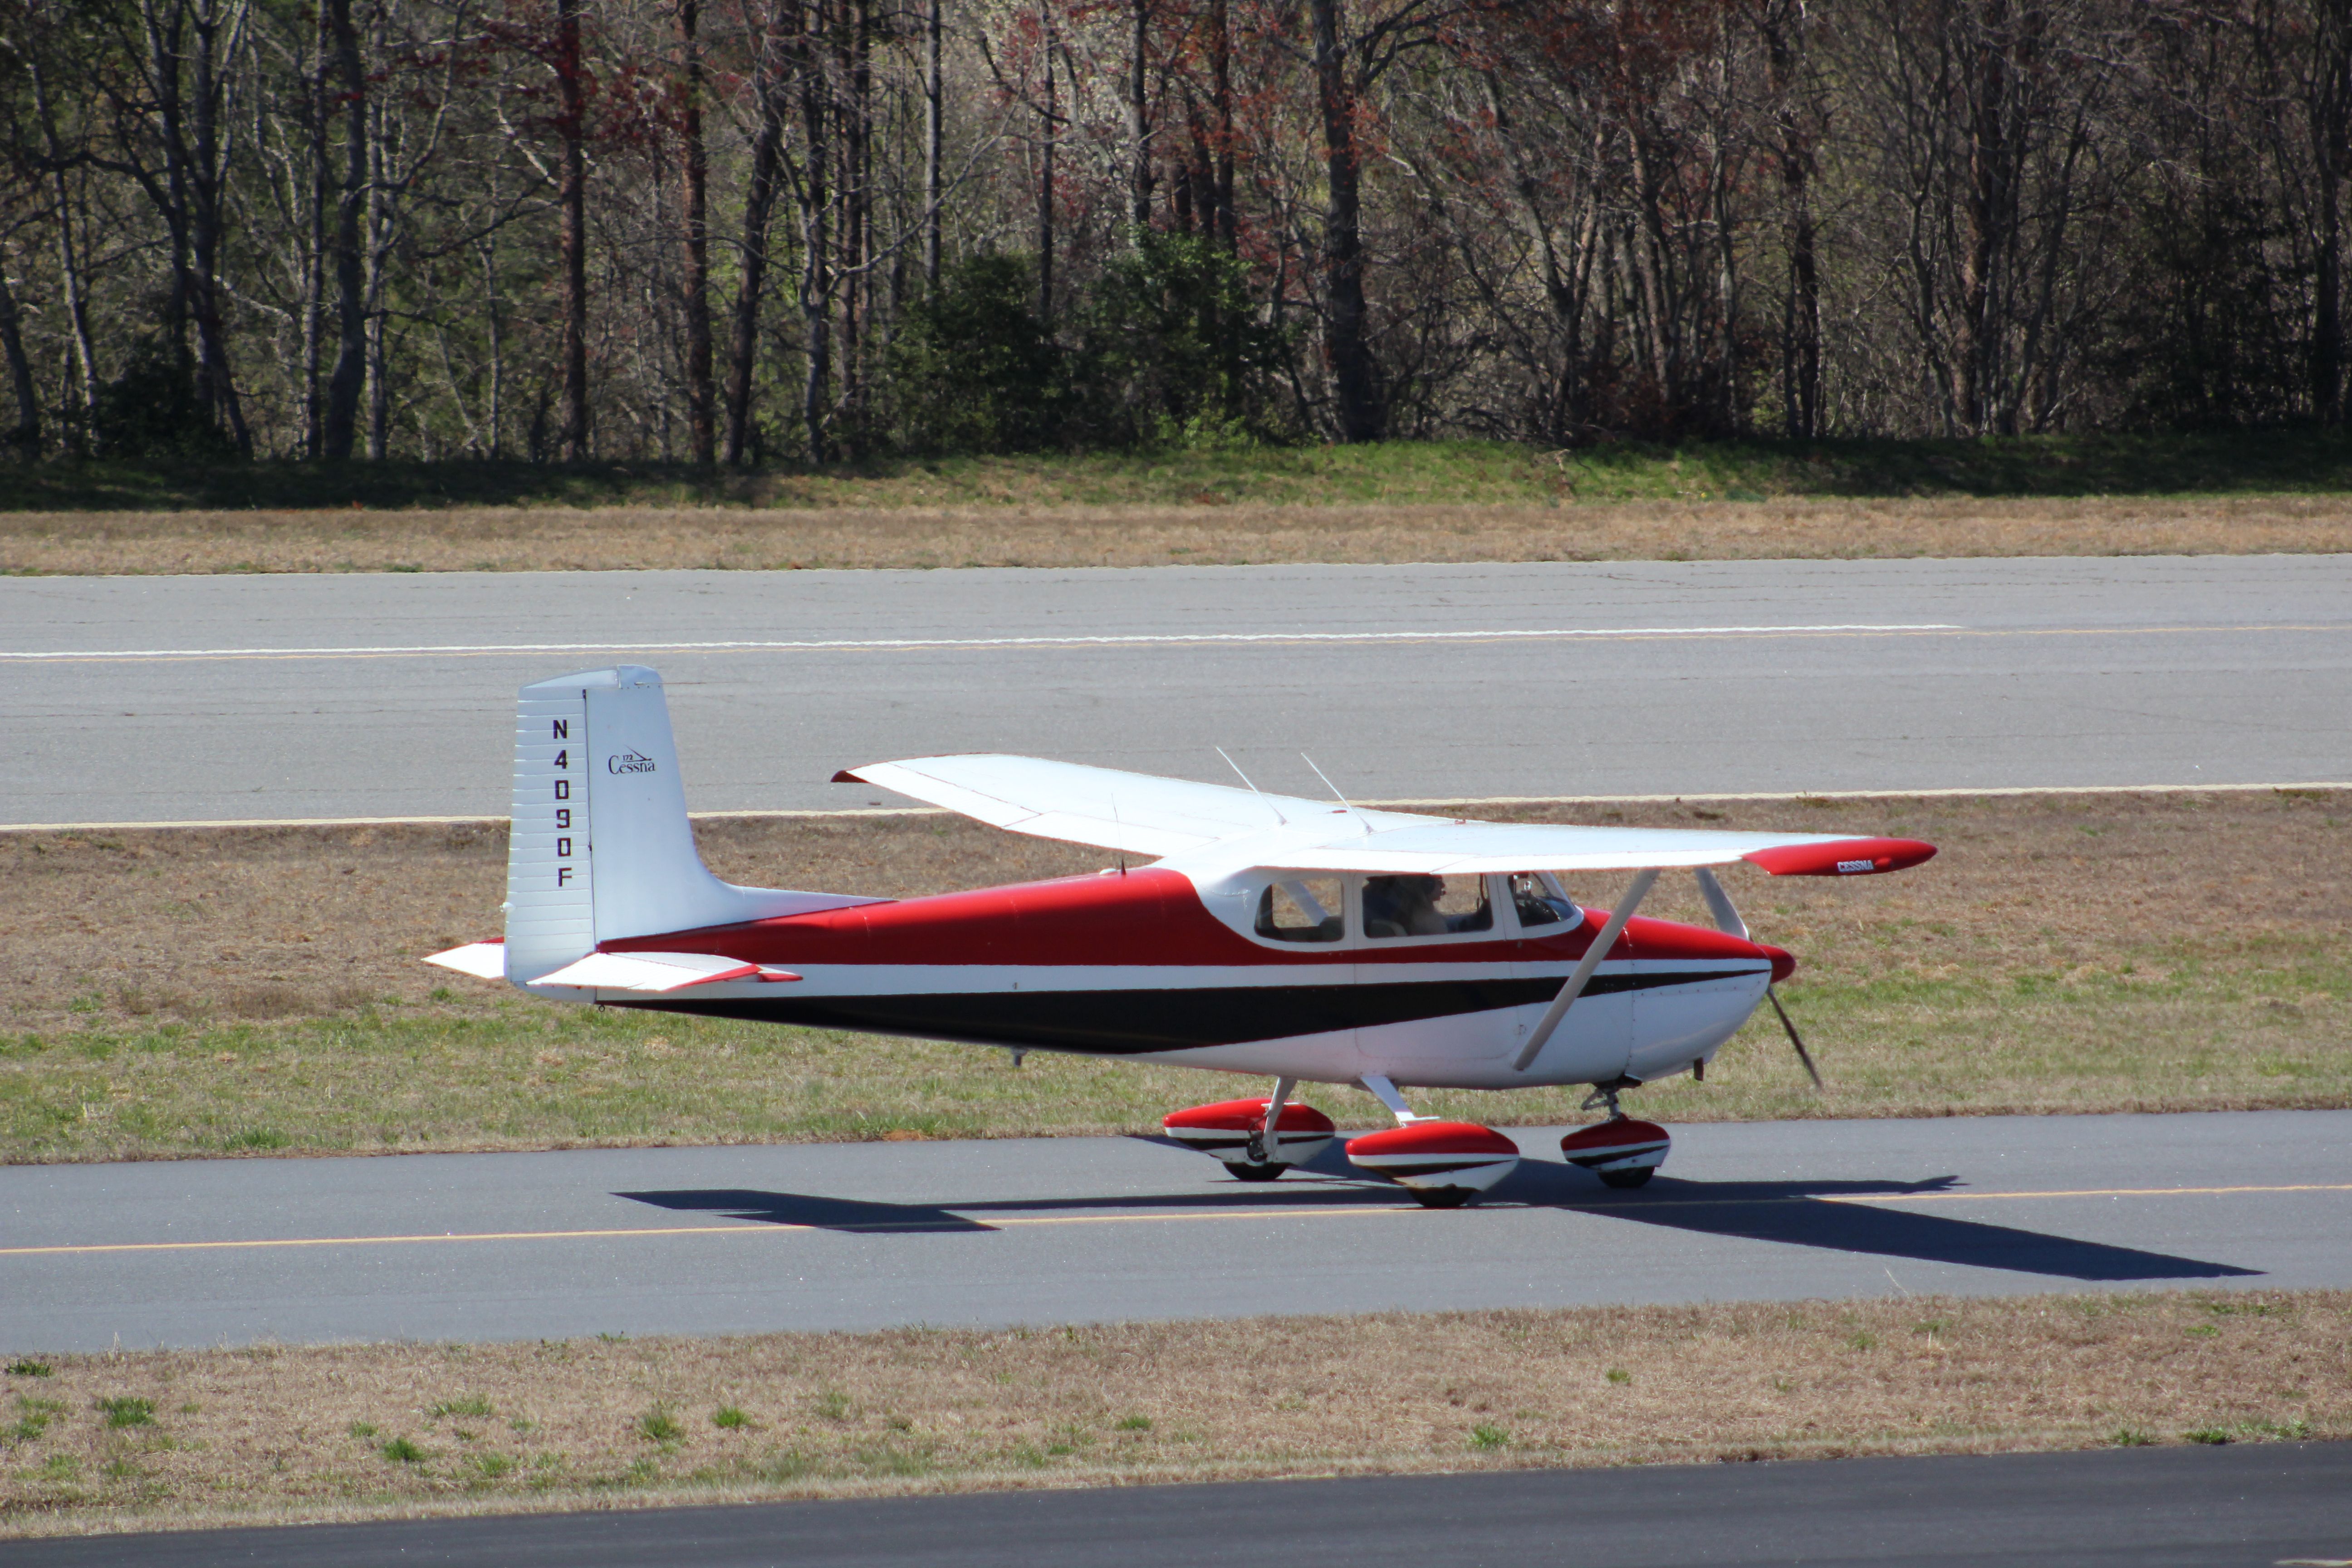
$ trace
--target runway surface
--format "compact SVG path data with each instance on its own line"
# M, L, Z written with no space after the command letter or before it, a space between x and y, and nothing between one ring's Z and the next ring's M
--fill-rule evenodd
M995 749L1226 781L1221 743L1266 788L1319 794L1302 751L1359 799L2263 783L2352 778L2352 556L744 574L714 573L36 578L0 581L0 822L44 823L504 814L513 691L528 679L624 659L654 664L670 682L689 803L698 810L862 807L896 797L824 781L840 766L898 756Z
M843 1144L0 1167L0 1352L397 1339L427 1341L1232 1317L1250 1314L2189 1287L2215 1289L2352 1287L2352 1111L1706 1124L1679 1128L1667 1172L1639 1193L1614 1193L1559 1160L1556 1130L1515 1130L1528 1161L1480 1206L1436 1213L1350 1173L1338 1152L1270 1186L1241 1185L1206 1157L1143 1139Z
M2049 1454L1521 1472L1098 1489L453 1520L0 1543L0 1564L58 1568L133 1563L163 1568L336 1564L338 1568L506 1568L531 1564L614 1568L656 1562L707 1568L1173 1568L1277 1563L1287 1568L1484 1568L1554 1562L1591 1568L1864 1563L1874 1568L2004 1568L2062 1563L2095 1568L2272 1568L2277 1564L2337 1564L2352 1557L2352 1445L2295 1444Z

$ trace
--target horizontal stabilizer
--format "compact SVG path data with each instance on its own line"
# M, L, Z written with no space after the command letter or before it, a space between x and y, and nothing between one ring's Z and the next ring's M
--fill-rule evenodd
M595 952L532 981L536 984L663 994L712 983L743 981L790 982L802 978L794 973L707 953L634 952Z
M471 943L427 956L425 962L482 979L496 980L505 979L506 950L501 938Z

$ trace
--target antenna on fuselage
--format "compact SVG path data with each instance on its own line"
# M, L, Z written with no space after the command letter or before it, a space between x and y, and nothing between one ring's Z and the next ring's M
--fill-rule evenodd
M1279 825L1287 826L1286 819L1278 808L1257 787L1248 776L1221 746L1215 746L1215 750L1255 796L1274 814Z
M1361 830L1368 835L1372 831L1368 821L1338 789L1307 754L1302 752L1300 755L1309 767L1331 792L1335 799L1339 800L1341 806L1356 818Z

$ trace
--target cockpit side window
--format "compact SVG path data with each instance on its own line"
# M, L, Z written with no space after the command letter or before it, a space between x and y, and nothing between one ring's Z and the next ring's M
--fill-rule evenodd
M1328 943L1340 942L1345 936L1343 880L1337 877L1309 877L1286 880L1267 887L1259 900L1254 928L1259 937L1279 942Z
M1511 896L1521 930L1532 931L1581 919L1581 912L1550 873L1515 873L1507 879Z
M1364 880L1363 927L1368 939L1380 940L1491 931L1494 920L1484 877L1419 875L1372 876Z

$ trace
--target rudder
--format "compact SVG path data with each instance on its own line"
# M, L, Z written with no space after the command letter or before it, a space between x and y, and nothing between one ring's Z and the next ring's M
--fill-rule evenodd
M622 666L561 676L523 687L518 700L505 947L507 977L520 987L593 952L602 942L705 928L872 900L850 897L733 887L712 876L699 859L687 810L661 679L648 667Z

